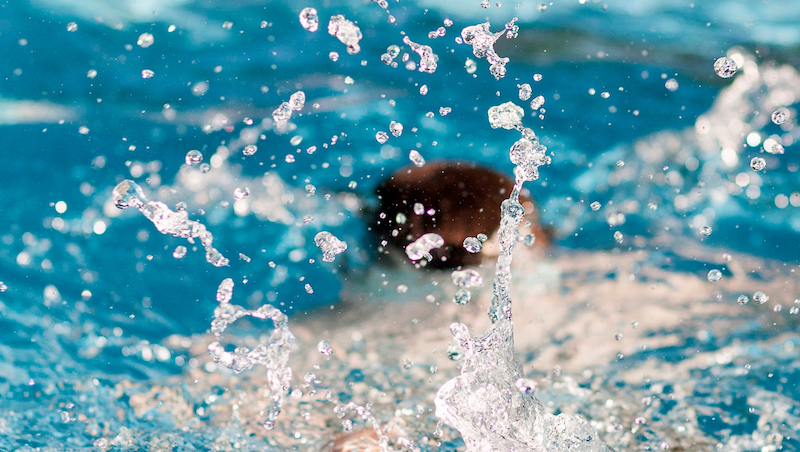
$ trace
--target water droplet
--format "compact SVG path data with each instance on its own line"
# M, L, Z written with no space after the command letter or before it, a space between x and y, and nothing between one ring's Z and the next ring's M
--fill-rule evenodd
M237 187L234 191L233 195L236 200L239 200L249 196L250 192L249 188L245 187Z
M532 100L530 104L531 109L536 110L537 110L543 106L545 102L545 98L541 95L539 95Z
M422 85L419 90L420 94L422 95L426 95L428 92L428 86L426 85Z
M706 236L710 236L712 233L712 228L708 226L704 226L699 229L699 233L702 235Z
M323 355L327 356L331 356L333 353L333 351L328 341L327 340L323 340L318 343L318 352Z
M765 303L769 300L769 296L764 293L760 291L758 291L753 294L753 301L756 303L760 305Z
M400 123L395 121L391 121L389 127L389 129L392 135L396 137L400 137L402 135L403 131L403 125Z
M599 202L595 201L590 204L590 208L594 211L599 211L601 207L601 205Z
M431 250L439 248L444 245L444 241L442 237L435 233L426 233L419 237L418 239L406 246L405 252L412 261L418 261L424 257L430 261L434 258L430 254Z
M679 84L677 80L673 78L669 78L665 83L665 85L666 89L672 92L676 91L679 87Z
M152 34L148 33L142 33L138 38L137 43L140 47L145 48L149 47L150 46L154 43L154 38Z
M538 73L533 75L533 80L539 82L537 81L541 81L543 78L542 74L538 74Z
M299 20L302 27L307 30L311 32L315 32L318 30L319 22L317 11L315 8L307 7L300 12L299 16Z
M755 157L751 159L750 166L754 171L759 171L764 170L766 166L766 162L764 158L759 157Z
M284 159L285 162L288 163L294 163L296 160L294 155L292 154L287 154Z
M425 160L420 153L416 150L411 150L409 154L409 159L413 162L415 166L419 167L423 167L426 163Z
M449 114L452 110L452 108L450 107L440 107L439 109L439 113L441 116L445 116Z
M533 246L535 242L535 236L532 234L528 234L524 236L523 242L524 246L529 247Z
M343 431L348 433L353 431L353 424L352 420L347 419L347 420L342 421L342 423Z
M0 282L0 293L1 293L5 292L8 288L8 286L1 281Z
M453 299L454 303L461 305L466 305L470 301L471 297L471 292L464 288L459 288L455 293Z
M463 247L470 253L474 254L480 252L482 249L482 243L478 238L474 237L467 237L463 243Z
M398 293L402 293L401 294L409 292L408 291L408 286L404 284L399 284L396 289Z
M737 63L732 59L725 57L721 57L716 60L714 64L714 69L718 76L725 78L729 78L733 76L739 69Z
M304 288L307 293L309 294L313 294L315 292L310 284L305 284Z
M72 32L74 32L78 30L78 26L76 22L69 22L67 26L67 31Z
M197 150L191 150L186 153L185 159L185 163L188 165L193 165L202 162L203 156L201 152Z
M331 17L328 26L328 33L333 36L334 36L341 42L347 46L347 52L352 55L357 54L360 50L359 42L362 38L362 34L358 26L346 19L343 15L339 14Z
M468 74L473 74L475 73L477 69L477 65L475 61L469 58L467 58L465 62L465 68Z
M725 262L731 262L732 258L732 256L731 255L727 253L723 253L722 257Z
M531 84L526 83L525 84L517 85L517 86L519 90L519 96L520 100L525 101L526 101L531 98L532 93L532 89L530 85Z
M749 297L746 295L741 295L737 298L737 302L742 305L744 305L748 303L749 301Z
M613 235L616 242L621 244L622 243L624 238L622 233L620 231L616 231Z
M424 206L423 204L419 203L415 203L413 207L413 210L416 215L423 215L425 211Z
M717 269L713 269L708 272L707 278L709 282L718 282L722 277L722 272Z
M782 125L787 119L789 115L789 110L784 107L780 107L772 113L771 118L772 122L777 125Z
M200 169L202 173L207 173L210 171L211 167L208 163L203 163L200 165Z
M187 252L187 248L184 246L180 245L175 248L175 249L172 254L175 259L181 259L185 256Z
M144 69L143 71L142 69L141 75L143 79L148 79L153 77L155 72L149 69Z
M524 110L512 102L507 102L500 105L489 108L488 113L489 122L492 128L502 128L508 130L522 127L521 121L524 116Z
M93 69L87 72L87 77L91 79L93 79L96 77L97 73L97 71Z
M614 336L617 341L619 341L623 338L623 334L620 332L616 332Z
M257 146L252 144L247 144L243 149L243 155L247 156L251 156L255 154L258 150Z
M333 262L336 255L340 254L347 249L347 244L334 236L329 232L324 231L317 233L314 239L317 247L323 252L323 256L322 260L325 262Z
M470 269L466 269L462 270L456 270L451 273L451 279L455 285L464 288L481 287L484 285L484 281L481 275L476 270Z
M397 214L395 220L397 224L405 224L407 220L407 219L406 215L401 212L400 212L398 213Z

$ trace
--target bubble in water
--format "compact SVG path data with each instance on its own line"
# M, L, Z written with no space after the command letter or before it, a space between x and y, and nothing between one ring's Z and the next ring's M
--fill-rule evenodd
M531 109L536 110L537 110L543 106L545 102L545 98L541 95L539 95L532 100L530 104Z
M185 256L187 252L187 248L182 245L178 245L175 249L172 254L175 259L181 259Z
M203 156L201 152L197 150L191 150L187 152L185 158L185 162L187 165L191 165L199 163L203 161Z
M519 96L520 100L525 101L526 101L531 98L532 93L532 89L530 85L531 84L524 83L526 84L517 85L517 86L519 90Z
M710 236L712 233L712 228L708 226L704 226L699 229L699 233L702 235L706 236Z
M590 204L590 208L594 211L596 211L600 210L601 206L601 205L599 202L595 201Z
M471 297L471 292L464 288L459 288L455 293L453 299L454 303L461 305L466 305L470 301Z
M466 269L462 270L456 270L451 273L452 280L455 285L464 288L481 287L484 285L484 281L481 275L476 270L470 269Z
M789 111L785 107L781 107L776 110L772 113L771 118L772 122L777 125L782 125L787 119L789 115Z
M742 305L744 305L748 303L749 301L749 297L746 295L741 295L737 298L737 302Z
M716 60L714 64L714 69L718 76L725 78L729 78L733 76L739 69L737 63L732 59L725 57L721 57Z
M769 300L769 296L764 293L760 291L758 291L753 294L753 301L760 305L765 303Z
M322 260L325 262L333 262L336 255L340 254L347 249L347 244L334 236L330 232L322 231L315 235L314 241L317 247L323 252L323 256Z
M67 31L72 32L74 32L78 30L78 26L76 22L69 22L67 26Z
M400 137L402 135L403 131L403 125L400 123L395 121L391 121L389 127L389 129L392 135L396 137Z
M252 144L247 144L243 149L243 155L247 156L251 156L255 154L258 150L257 146Z
M237 187L234 191L233 195L236 200L240 200L248 196L249 196L250 192L249 188L245 187Z
M623 241L623 235L620 231L616 231L613 235L616 242L621 244Z
M523 394L533 396L539 385L534 381L530 379L524 378L518 378L515 383L515 387Z
M430 261L430 260L434 259L430 253L431 250L439 248L444 245L444 241L442 237L435 233L425 233L416 240L408 245L405 250L408 257L413 261L417 261L423 258L423 257Z
M333 353L333 351L328 341L327 340L323 340L318 343L318 352L323 355L327 356L331 356Z
M413 162L415 166L419 167L423 167L426 163L425 160L420 153L416 150L411 150L409 154L409 159Z
M755 157L751 159L750 166L754 171L759 171L764 170L766 166L766 162L764 158L759 157Z
M362 38L362 34L358 26L346 19L343 15L339 14L331 17L328 26L328 33L331 35L336 37L341 42L347 46L347 52L350 54L357 54L360 50L359 42Z
M307 30L311 32L315 32L318 30L319 22L317 11L315 8L307 7L300 12L299 16L299 20L302 27Z
M305 284L304 288L307 293L309 294L313 294L315 292L310 284Z
M154 43L154 38L152 34L148 33L142 33L139 37L138 36L137 45L143 48L146 48L150 46Z
M516 128L521 128L522 125L521 121L524 116L524 110L512 102L507 102L500 105L489 108L488 113L489 122L492 128L501 128L508 130Z
M707 278L709 282L718 282L722 277L722 272L717 269L713 269L708 272Z
M470 253L476 254L482 250L482 242L475 237L467 237L463 243L463 247Z
M142 69L141 75L143 79L148 79L153 77L155 72L149 69L144 69L143 71Z

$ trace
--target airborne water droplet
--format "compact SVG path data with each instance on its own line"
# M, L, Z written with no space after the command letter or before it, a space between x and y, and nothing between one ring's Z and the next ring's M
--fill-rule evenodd
M201 152L197 150L191 150L187 152L185 158L185 162L187 165L191 165L199 163L203 161L203 156Z
M243 155L248 156L254 155L257 151L258 150L257 146L252 144L247 144L243 149Z
M467 237L463 243L463 247L470 253L476 254L482 250L482 242L475 237Z
M708 272L707 278L709 282L717 282L722 278L722 274L720 270L716 269L713 269Z
M739 69L737 63L732 59L725 57L721 57L715 61L714 65L714 69L718 76L725 78L729 78L733 76Z

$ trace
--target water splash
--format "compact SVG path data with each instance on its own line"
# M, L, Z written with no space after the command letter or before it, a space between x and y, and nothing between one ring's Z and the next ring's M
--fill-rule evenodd
M519 194L525 181L538 179L538 166L550 163L545 147L539 144L532 132L521 127L521 108L510 102L490 109L489 118L492 127L517 128L524 136L511 146L510 157L515 166L515 184L509 197L501 206L501 222L498 234L500 250L495 269L492 303L488 313L493 324L485 334L471 337L465 324L455 322L450 328L456 344L462 351L463 361L461 375L445 383L438 391L435 400L436 416L459 431L471 452L532 450L537 451L605 451L610 450L598 438L593 428L581 416L564 414L555 416L546 412L533 393L529 384L518 384L523 377L522 366L514 351L513 325L510 293L512 252L519 237L518 228L524 218L524 210L519 201ZM462 282L462 275L454 275L452 280Z
M272 429L276 419L282 408L284 400L290 386L292 370L287 363L295 336L289 331L287 317L278 309L267 303L255 310L249 310L237 305L229 304L232 298L234 283L232 279L226 278L219 285L216 296L219 305L214 309L214 319L211 324L211 331L217 340L208 345L208 351L213 360L238 373L262 364L266 370L267 383L270 389L270 401L263 424L265 428ZM222 334L231 324L245 316L249 316L260 319L270 319L275 327L268 339L251 350L245 346L236 347L233 352L226 351L220 342Z
M173 211L163 202L151 201L146 198L140 186L133 181L125 179L112 190L112 200L116 207L123 209L134 207L153 223L161 234L170 234L176 237L187 238L192 244L195 237L199 239L206 252L206 260L214 266L220 267L229 265L229 260L222 255L213 245L213 235L202 223L188 219L188 214L185 210Z

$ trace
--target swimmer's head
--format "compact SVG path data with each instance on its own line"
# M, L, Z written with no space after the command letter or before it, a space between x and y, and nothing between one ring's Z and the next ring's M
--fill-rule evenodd
M481 254L472 254L463 248L464 239L482 234L491 237L500 225L500 205L510 194L514 184L511 178L494 170L470 162L456 161L433 161L420 168L412 165L397 170L376 189L380 205L374 225L380 239L388 242L387 248L402 249L424 233L435 232L444 238L444 246L431 252L434 258L427 266L435 268L451 268L479 264L482 258ZM538 244L544 245L548 242L547 235L538 224L538 220L533 203L524 198L520 199L528 214L525 218L533 223L531 227Z

